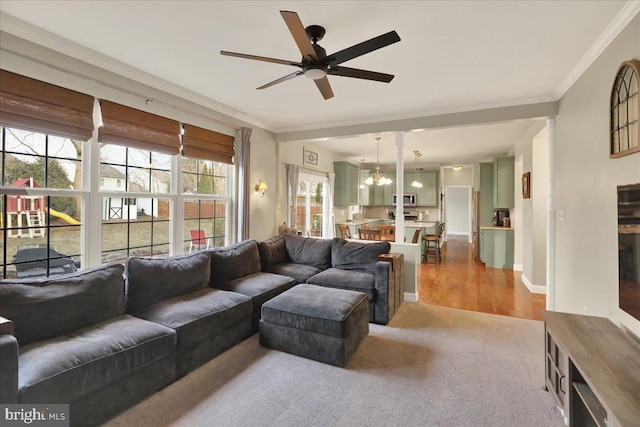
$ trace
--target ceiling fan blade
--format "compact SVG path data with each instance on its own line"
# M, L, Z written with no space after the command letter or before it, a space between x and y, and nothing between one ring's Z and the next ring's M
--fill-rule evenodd
M303 57L311 57L315 60L318 60L315 50L310 41L303 25L296 12L286 11L279 11L289 29Z
M291 79L301 75L304 74L302 71L297 71L273 81L266 84L257 88L258 89L264 89L270 87L274 85Z
M395 31L392 31L387 33L363 42L340 51L326 57L325 63L331 65L336 65L349 60L365 54L387 46L400 41L401 39Z
M256 60L274 63L286 65L291 65L301 67L302 65L301 63L293 61L283 60L272 58L260 56L239 53L224 51L219 52L225 56L229 56L247 59Z
M330 68L327 72L328 74L332 75L349 77L363 79L389 83L394 77L393 75L371 71L352 68L339 66L339 67Z
M322 94L325 100L332 98L334 95L332 89L328 80L326 76L321 79L315 80L316 85Z

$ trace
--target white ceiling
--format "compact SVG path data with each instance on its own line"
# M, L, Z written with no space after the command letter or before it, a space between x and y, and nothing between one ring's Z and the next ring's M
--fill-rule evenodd
M585 59L599 47L626 10L638 11L637 2L607 1L261 1L1 1L1 29L29 39L27 27L52 33L51 37L39 37L36 41L86 61L108 58L120 74L124 63L133 75L141 71L221 104L221 111L263 126L274 133L424 116L443 113L557 100L586 65ZM310 80L300 77L260 91L254 88L295 71L295 67L221 56L220 49L296 61L301 57L279 11L296 11L304 25L319 24L328 30L321 44L329 54L395 29L403 41L347 62L345 66L396 74L390 84L333 76L329 77L336 97L325 101ZM422 144L437 163L464 163L472 157L506 152L497 135L519 135L532 124L526 121L500 125L462 128L456 132L444 129L407 134L407 149ZM325 146L354 158L376 156L372 134L359 139L327 141Z

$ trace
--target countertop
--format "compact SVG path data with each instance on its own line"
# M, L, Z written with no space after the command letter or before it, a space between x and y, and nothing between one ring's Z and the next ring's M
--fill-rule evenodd
M493 226L480 226L481 231L482 230L484 229L491 230L500 230L511 231L514 229L511 227Z
M373 222L384 221L391 225L395 225L395 221L386 219L362 219L358 220L340 222L336 223L336 225L360 225ZM404 223L405 226L420 227L429 227L435 225L437 221L435 220L421 220L409 221L405 220Z

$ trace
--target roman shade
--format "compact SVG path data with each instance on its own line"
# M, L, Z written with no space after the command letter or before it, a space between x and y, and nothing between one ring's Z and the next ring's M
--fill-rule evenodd
M103 125L99 129L98 140L101 142L154 151L177 155L180 151L180 122L104 100L100 101Z
M70 138L82 140L90 139L94 129L92 117L94 98L88 95L3 70L0 70L0 122L2 126L13 127Z
M234 137L201 128L191 125L185 124L183 138L183 156L211 160L229 164L233 164L234 153Z

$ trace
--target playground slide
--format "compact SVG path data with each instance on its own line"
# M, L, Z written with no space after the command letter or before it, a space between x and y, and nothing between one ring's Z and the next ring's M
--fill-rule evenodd
M80 225L80 222L79 222L68 215L57 211L53 209L49 208L48 210L50 214L51 215L55 217L59 218L70 224L75 225Z

